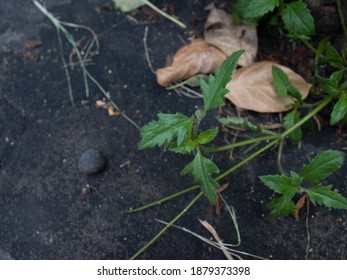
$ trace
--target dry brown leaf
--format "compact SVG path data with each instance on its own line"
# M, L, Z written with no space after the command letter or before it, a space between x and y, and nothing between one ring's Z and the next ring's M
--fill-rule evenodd
M214 73L217 68L221 65L226 58L225 54L217 48L213 46L208 43L203 39L196 39L189 44L185 46L178 50L178 51L173 58L172 65L164 68L157 69L156 73L158 85L167 86L173 83L173 82L186 79L197 74L205 74Z
M122 114L114 108L110 103L108 106L108 113L110 117L115 116L119 116Z
M294 215L295 220L298 221L299 219L299 213L301 209L302 209L305 204L306 199L307 195L305 193L297 202L295 206L296 209Z
M286 67L270 61L264 61L262 62L257 62L240 69L235 72L231 81L227 84L226 88L230 90L230 91L225 97L235 105L240 108L263 113L283 112L289 110L288 105L294 102L291 98L281 97L278 95L273 85L272 74L272 66L276 66L282 69L288 76L293 85L299 90L304 100L308 95L311 85L305 81L302 77L290 69Z
M228 56L241 49L246 51L240 58L238 62L239 66L246 66L254 62L258 49L258 45L257 30L255 26L250 26L233 24L231 20L231 15L220 9L213 9L210 13L206 22L205 25L204 37L207 42L215 46L224 52Z

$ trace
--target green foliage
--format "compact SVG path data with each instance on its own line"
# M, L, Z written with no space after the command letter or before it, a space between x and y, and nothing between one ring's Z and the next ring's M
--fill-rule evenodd
M343 152L331 150L328 150L318 155L307 164L303 165L303 166L300 172L300 176L305 180L312 182L316 182L320 180L324 179L342 167L344 160L345 156Z
M284 24L286 28L290 33L295 34L310 36L314 34L314 20L310 12L305 4L298 1L286 4L281 14Z
M329 64L332 66L340 68L344 66L346 66L346 62L339 53L331 44L329 41L326 46L326 54Z
M319 184L308 189L306 191L307 194L312 203L316 205L316 204L328 207L340 209L347 209L347 200L337 192L331 190L332 186L330 185L325 187Z
M314 20L309 10L306 5L300 1L296 1L283 5L282 1L276 0L238 0L234 6L235 12L238 16L245 19L249 21L257 21L264 15L274 11L278 6L277 13L271 17L272 21L269 23L272 25L276 24L280 25L279 19L280 17L286 29L287 29L291 36L307 40L311 36L314 34L315 30L314 24Z
M173 114L168 114L158 113L158 121L152 121L143 127L142 127L140 131L142 139L137 148L142 149L151 148L156 146L163 147L168 147L177 137L177 145L180 146L187 134L191 132L192 126L192 120L184 115L179 113Z
M291 172L290 176L282 175L272 175L260 176L261 182L276 193L281 194L281 196L272 200L267 206L271 211L268 218L272 220L279 217L293 215L296 209L293 200L295 194L305 192L312 203L338 209L347 209L347 200L338 193L331 190L331 185L325 187L320 184L319 181L326 178L342 167L344 160L344 153L339 151L329 150L318 155L307 164L304 164L299 174ZM304 188L300 185L305 181L316 184L313 186Z
M279 0L240 0L235 4L234 8L237 14L243 18L249 19L261 17L262 16L269 12L273 11L275 8L279 6Z
M200 81L200 85L203 92L204 108L205 112L218 107L224 105L223 97L230 91L225 88L227 84L231 79L237 64L237 62L240 57L244 52L243 50L239 50L234 53L226 60L224 62L217 70L215 75L210 75L207 84L202 78Z
M202 156L200 152L198 152L195 157L193 161L188 164L182 171L182 175L185 175L189 173L193 175L195 182L200 185L202 191L208 199L211 204L214 205L216 204L216 199L217 195L216 190L220 185L210 176L215 173L219 173L219 170L216 164L212 161Z
M272 76L274 85L276 90L278 94L279 95L283 97L291 97L300 101L301 99L301 94L298 89L294 87L289 79L287 74L281 69L279 67L273 66L272 69Z
M337 102L334 106L333 110L331 114L330 124L333 125L335 124L344 118L347 112L347 98L346 93L342 94L341 94L338 101Z
M229 116L226 118L218 118L218 121L223 124L245 129L247 130L256 131L261 131L261 128L257 126L251 122L246 118L242 117Z
M216 180L213 179L211 175L215 173L219 173L219 169L212 161L201 154L200 147L213 141L218 133L218 128L206 130L198 135L199 125L205 116L207 111L224 104L223 97L228 91L225 87L231 79L237 64L237 61L244 51L240 50L231 55L216 72L215 76L210 75L207 83L204 79L200 79L200 83L203 94L204 106L196 111L191 118L179 113L173 114L167 114L159 113L157 121L151 121L140 130L141 136L141 140L138 146L141 149L152 148L156 146L166 148L172 152L184 154L189 153L195 150L196 155L193 161L191 162L183 169L182 174L191 173L205 195L212 204L216 204L216 190L219 185Z
M289 113L284 117L283 124L285 131L287 131L300 121L300 119L301 113L297 110L295 109ZM294 143L299 143L302 137L302 132L301 127L298 127L292 131L288 136L290 140Z

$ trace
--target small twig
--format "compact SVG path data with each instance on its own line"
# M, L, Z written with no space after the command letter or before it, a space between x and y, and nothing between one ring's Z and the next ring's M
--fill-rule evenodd
M143 36L143 41L145 53L146 58L148 66L153 74L155 74L156 73L154 69L153 68L149 54L148 48L147 45L148 28L148 27L147 25L145 28L144 38Z
M218 243L219 244L222 251L225 256L228 260L234 260L234 259L228 251L227 249L214 228L205 220L202 220L198 219L198 220L210 233Z

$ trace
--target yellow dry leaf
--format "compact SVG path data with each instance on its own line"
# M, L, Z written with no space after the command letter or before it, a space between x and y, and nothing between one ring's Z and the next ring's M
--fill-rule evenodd
M188 44L183 47L174 55L173 60L171 66L163 68L157 69L156 73L158 85L167 86L171 84L176 81L184 80L197 74L205 74L214 73L217 68L221 65L226 58L225 54L217 48L213 46L208 43L203 39L197 39Z
M232 23L231 19L231 15L220 9L216 9L216 8L211 11L205 24L204 38L207 42L223 51L228 56L241 49L246 51L245 52L238 61L238 65L242 66L246 66L254 62L258 49L258 42L256 26L250 26L235 24Z
M283 70L288 76L291 82L300 92L303 100L308 96L311 85L305 81L302 77L290 69L286 67L270 61L263 61L261 62L257 62L245 67L241 68L235 72L231 81L227 84L226 88L230 90L230 91L225 97L235 105L240 108L263 113L283 112L289 110L288 105L294 102L291 98L281 97L278 95L273 85L272 72L272 66L276 66Z

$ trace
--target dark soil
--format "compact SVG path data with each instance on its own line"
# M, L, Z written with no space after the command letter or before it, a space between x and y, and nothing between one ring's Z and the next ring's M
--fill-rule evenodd
M49 20L28 0L1 1L0 22L0 259L128 259L163 227L156 219L170 221L187 205L196 193L191 193L156 207L132 215L121 213L126 209L143 205L193 185L190 177L180 177L180 171L191 158L165 152L158 149L138 151L139 131L122 117L109 117L106 110L95 106L95 101L104 98L97 88L91 85L91 97L86 99L81 72L76 68L71 72L75 103L74 108L69 101L66 78L62 67L56 30ZM155 77L148 68L142 43L145 26L149 27L147 42L155 69L164 66L167 55L182 46L179 36L185 39L192 35L200 33L208 12L203 9L210 1L152 1L162 8L167 4L175 4L175 14L189 25L189 31L184 31L170 22L157 18L151 18L142 10L134 16L139 22L135 24L127 19L125 14L114 11L95 11L105 1L99 0L78 1L72 0L48 1L44 3L51 12L62 20L89 26L98 34L101 46L100 55L94 57L89 70L110 93L112 98L125 113L141 126L153 119L158 112L173 113L179 111L189 116L202 102L170 93L157 85ZM270 223L266 218L268 211L266 204L273 195L259 181L258 176L277 173L276 151L269 151L235 172L221 183L229 182L231 187L223 193L227 202L236 209L242 242L237 249L266 258L279 259L305 259L307 243L307 229L310 233L309 259L347 259L347 212L310 205L307 228L306 221L307 212L303 209L298 222L289 216ZM222 253L185 232L172 227L139 258L148 259L225 259ZM316 154L327 149L347 149L347 138L344 130L338 132L335 128L323 127L321 131L305 131L301 148L286 142L283 155L283 165L286 170L296 170ZM229 216L224 210L219 217L203 197L176 224L209 238L209 234L196 219L204 219L211 223L225 242L236 243L236 235ZM106 160L106 167L98 173L88 175L78 170L78 160L86 149L98 149ZM342 195L347 196L346 166L327 180L336 187ZM221 170L225 170L244 156L240 150L235 150L233 161L228 159L228 153L218 158ZM278 52L277 43L265 43L269 48L260 51L265 57ZM32 49L23 47L30 40L42 41L42 45ZM214 112L208 116L207 123L217 126ZM87 34L71 29L78 40ZM290 64L289 53L278 59ZM65 42L66 57L72 49ZM223 144L223 134L218 141ZM335 32L342 32L337 25Z

